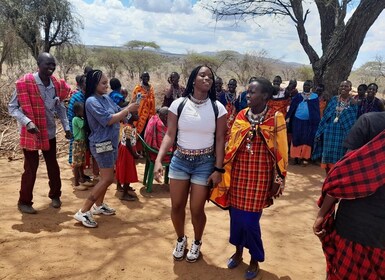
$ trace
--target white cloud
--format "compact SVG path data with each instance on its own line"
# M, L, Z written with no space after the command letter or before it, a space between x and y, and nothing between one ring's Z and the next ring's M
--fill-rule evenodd
M90 45L99 45L120 46L131 40L155 41L164 50L176 53L185 53L192 50L197 52L227 50L234 50L242 53L264 49L274 58L281 58L286 61L291 61L308 64L309 61L299 42L294 24L289 17L280 17L276 18L268 17L259 18L245 22L241 21L236 26L232 20L216 22L211 13L201 7L201 3L208 0L202 0L193 5L191 0L132 0L130 6L123 6L128 1L110 0L96 0L89 5L83 0L70 0L78 12L82 16L85 28L81 33L82 43ZM374 58L377 53L385 53L385 14L383 13L371 28L363 45L356 64L359 65L370 59ZM306 26L310 42L320 55L321 46L319 38L320 31L318 14L313 4Z
M133 6L144 11L160 13L184 13L188 14L191 12L191 8L192 6L189 0L133 0L132 3Z

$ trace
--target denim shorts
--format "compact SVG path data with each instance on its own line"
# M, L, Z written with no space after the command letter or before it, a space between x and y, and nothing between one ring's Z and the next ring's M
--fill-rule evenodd
M182 154L178 151L175 151L174 155L171 160L169 174L169 178L173 179L182 180L190 180L191 183L204 186L207 186L207 181L209 176L213 173L214 169L215 161L215 156L212 154L201 155L195 156L187 156Z
M113 168L115 165L117 159L118 151L118 150L114 148L114 150L112 151L101 153L96 153L96 150L95 145L90 145L90 150L92 155L95 159L100 169L101 168Z

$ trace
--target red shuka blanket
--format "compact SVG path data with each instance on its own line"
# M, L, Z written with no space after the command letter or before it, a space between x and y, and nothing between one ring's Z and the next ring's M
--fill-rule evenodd
M16 83L17 96L20 107L23 112L39 129L39 133L35 134L32 134L28 132L25 126L21 127L20 142L20 147L27 150L49 150L49 140L47 126L44 103L32 72L19 79ZM63 79L59 81L53 76L51 78L55 88L56 94L62 102L67 97L70 89Z

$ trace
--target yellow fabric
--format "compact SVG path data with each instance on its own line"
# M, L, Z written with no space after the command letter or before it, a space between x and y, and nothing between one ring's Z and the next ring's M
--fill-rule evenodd
M137 95L140 91L141 95L141 99L138 111L139 119L139 120L134 122L134 126L136 127L138 135L139 134L141 134L146 124L150 117L156 114L154 89L150 84L150 86L149 90L147 90L141 85L137 85L134 89L132 93L132 102L136 102Z
M232 162L238 150L250 129L251 125L247 118L248 107L239 112L232 127L229 141L225 152L224 165L225 173L223 174L221 183L213 188L211 193L210 200L222 208L228 208L227 195L228 189L230 189ZM288 161L288 147L286 129L286 123L283 115L281 112L277 112L276 123L277 133L275 138L274 125L274 117L275 111L269 108L264 121L259 127L259 129L269 149L269 150L276 162L277 170L282 177L286 176ZM277 155L274 154L274 140L277 144Z

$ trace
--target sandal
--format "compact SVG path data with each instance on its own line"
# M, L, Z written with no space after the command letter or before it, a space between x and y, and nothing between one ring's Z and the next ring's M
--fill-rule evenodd
M229 269L233 269L237 267L243 260L242 256L239 260L238 258L238 260L234 258L236 254L233 255L228 259L227 266Z
M247 269L244 275L244 279L249 280L256 278L260 270L259 268L259 264L257 264L256 268L252 270Z

